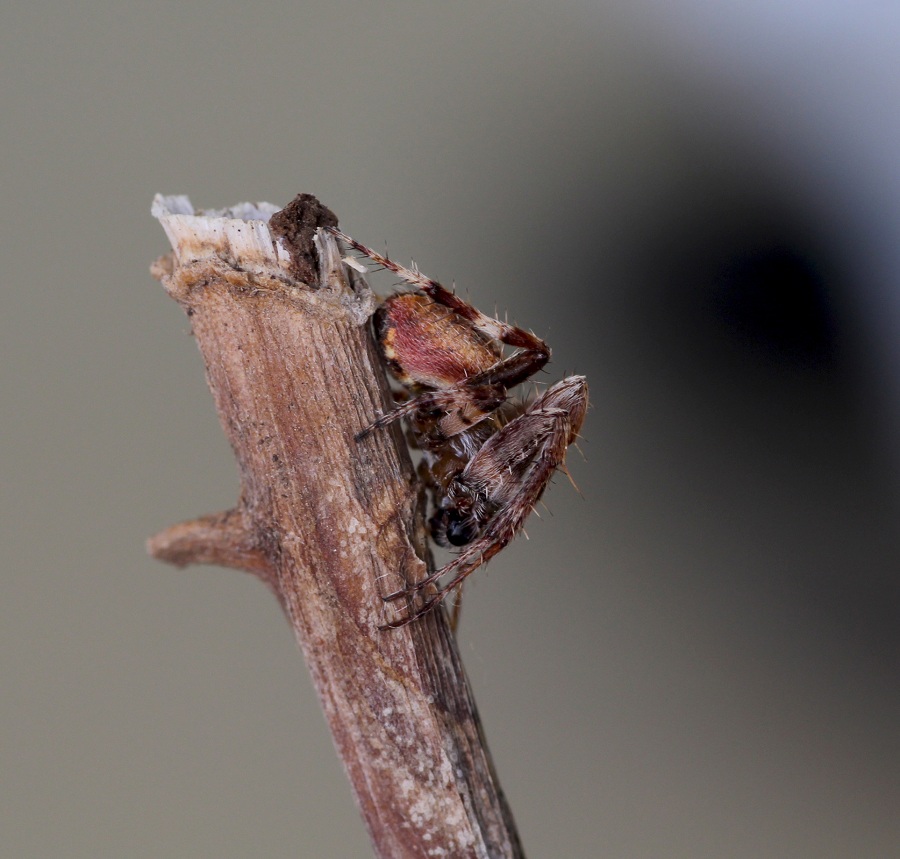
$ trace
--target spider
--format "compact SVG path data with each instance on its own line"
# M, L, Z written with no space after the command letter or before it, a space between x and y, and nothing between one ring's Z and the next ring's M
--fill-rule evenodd
M374 315L374 327L386 365L407 391L407 399L357 433L357 441L403 417L408 420L414 445L423 451L419 472L431 497L430 533L437 544L462 549L453 560L421 580L383 597L386 603L407 599L407 613L382 628L400 628L433 610L473 572L513 541L558 467L565 469L566 449L577 438L588 404L588 387L584 376L571 376L555 384L530 402L509 400L509 389L529 379L549 362L550 348L532 333L487 316L438 283L414 269L407 269L332 227L326 228L331 234L415 288L414 292L396 292L383 301ZM430 584L436 586L415 608L412 603ZM505 357L504 344L517 350ZM452 577L444 586L437 585L444 576Z

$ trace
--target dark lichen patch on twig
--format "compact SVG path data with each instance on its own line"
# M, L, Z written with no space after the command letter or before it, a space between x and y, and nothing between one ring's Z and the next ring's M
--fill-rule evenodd
M272 216L269 222L269 228L274 237L281 239L284 246L290 254L292 263L292 274L303 283L316 285L318 277L318 257L313 239L318 228L328 226L337 227L338 218L312 194L298 194L293 201Z

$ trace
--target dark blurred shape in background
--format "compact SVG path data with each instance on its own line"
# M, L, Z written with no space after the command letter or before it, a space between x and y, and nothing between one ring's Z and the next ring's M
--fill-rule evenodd
M828 367L839 358L839 335L833 293L839 289L827 260L816 259L808 250L790 242L791 236L767 236L762 234L755 244L751 241L744 248L726 249L734 251L713 286L710 311L743 347L758 355L760 359L815 369Z

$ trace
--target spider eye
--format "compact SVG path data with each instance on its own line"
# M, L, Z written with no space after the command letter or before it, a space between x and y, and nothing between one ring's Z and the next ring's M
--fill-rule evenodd
M448 521L446 527L446 536L449 543L455 546L463 546L473 541L477 535L478 531L469 517L464 517L457 513L451 512L448 516Z

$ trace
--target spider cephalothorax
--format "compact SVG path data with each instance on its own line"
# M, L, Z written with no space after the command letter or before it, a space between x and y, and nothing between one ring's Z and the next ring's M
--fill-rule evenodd
M329 232L416 288L418 292L396 293L385 300L375 314L375 328L384 360L395 377L407 388L410 397L360 432L358 439L402 417L408 419L415 445L423 451L420 473L429 490L432 506L429 528L437 544L462 547L455 559L422 580L383 598L388 602L415 596L445 576L453 577L400 618L385 625L392 628L404 625L433 609L474 571L507 545L518 533L558 467L563 466L567 447L576 439L589 402L585 377L573 375L554 385L529 403L509 400L509 389L529 379L549 361L550 348L532 333L487 316L432 279L396 263L329 226ZM504 344L517 350L504 357Z

